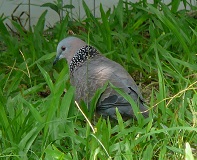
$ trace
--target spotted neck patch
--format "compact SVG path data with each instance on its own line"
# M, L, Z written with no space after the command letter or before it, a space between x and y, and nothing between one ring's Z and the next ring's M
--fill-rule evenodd
M99 54L98 50L91 46L87 45L85 46L84 46L76 52L74 56L71 61L69 67L71 75L72 74L76 68L80 66L88 59L90 59L94 57L94 56Z

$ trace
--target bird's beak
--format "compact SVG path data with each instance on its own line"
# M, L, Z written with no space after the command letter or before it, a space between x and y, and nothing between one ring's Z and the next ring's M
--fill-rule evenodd
M61 58L60 59L61 54L62 53L58 53L56 56L54 61L53 62L53 67Z
M53 67L59 60L59 56L56 56L56 57L53 63Z

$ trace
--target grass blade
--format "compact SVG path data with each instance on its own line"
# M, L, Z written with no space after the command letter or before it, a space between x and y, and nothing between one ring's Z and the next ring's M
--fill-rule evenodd
M38 64L37 65L41 72L44 78L52 93L54 93L54 86L52 81L48 73Z

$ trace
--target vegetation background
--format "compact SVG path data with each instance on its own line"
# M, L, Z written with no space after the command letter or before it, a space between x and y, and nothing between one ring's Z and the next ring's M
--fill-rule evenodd
M5 159L97 159L112 159L116 160L123 159L141 159L145 160L152 159L180 159L193 160L197 158L197 83L196 78L197 64L197 17L196 6L192 6L185 0L174 0L166 6L162 1L156 1L152 4L148 4L145 0L136 3L120 0L116 7L105 12L101 3L100 8L101 17L95 18L85 3L83 5L87 17L81 20L71 18L68 12L65 17L61 17L59 22L53 27L44 31L46 10L40 17L36 25L29 30L25 30L17 20L12 20L13 30L6 26L4 22L6 18L2 15L0 19L0 62L1 66L0 73L0 158ZM149 119L139 118L123 122L118 112L118 125L111 124L109 120L99 119L92 129L83 115L75 105L73 97L75 89L69 83L68 65L63 60L53 68L52 63L55 56L56 47L59 41L70 34L74 34L98 48L105 56L118 62L132 75L141 88L151 114ZM44 4L45 7L52 8L57 12L73 6L59 7L57 2ZM192 10L177 10L181 2L186 6L190 6ZM97 95L95 95L92 104L96 101ZM84 109L85 105L79 106Z

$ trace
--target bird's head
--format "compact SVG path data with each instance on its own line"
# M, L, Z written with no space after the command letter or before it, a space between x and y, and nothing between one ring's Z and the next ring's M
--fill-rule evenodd
M53 63L54 66L60 59L65 58L67 60L68 64L69 64L76 52L81 48L86 45L88 45L85 42L80 39L76 37L68 37L59 42L58 46L57 47L57 52L56 57Z

